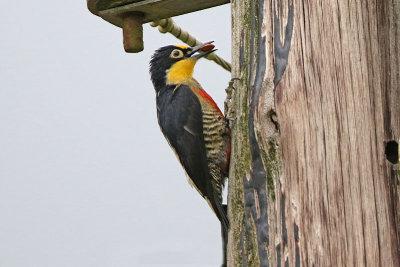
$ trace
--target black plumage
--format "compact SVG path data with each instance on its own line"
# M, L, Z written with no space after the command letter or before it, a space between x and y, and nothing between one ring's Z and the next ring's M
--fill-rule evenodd
M209 201L212 208L225 227L228 227L228 221L219 198L215 196L214 188L212 183L213 179L210 173L207 161L207 157L203 131L202 112L201 106L197 97L187 85L174 86L169 85L162 88L156 99L157 105L157 114L161 130L171 146L175 151L188 176L201 195Z
M156 93L157 117L162 132L175 153L186 172L190 182L207 201L221 223L224 249L224 267L226 263L226 247L229 224L227 216L226 207L222 203L222 197L221 193L224 181L227 175L230 150L230 132L223 116L213 100L192 77L193 67L198 58L213 51L208 51L195 55L193 54L202 47L197 48L170 46L159 48L154 54L150 63L150 69L151 77Z

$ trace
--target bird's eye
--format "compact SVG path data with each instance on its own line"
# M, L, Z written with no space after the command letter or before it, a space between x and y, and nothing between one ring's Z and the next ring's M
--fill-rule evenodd
M181 50L177 49L176 49L172 51L170 57L173 58L179 58L183 57L183 52Z

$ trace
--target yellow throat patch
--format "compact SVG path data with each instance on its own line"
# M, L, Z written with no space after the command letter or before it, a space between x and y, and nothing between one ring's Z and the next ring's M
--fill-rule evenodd
M167 84L181 84L185 82L186 81L190 81L192 78L194 67L198 59L188 58L184 59L177 62L168 70L167 75Z

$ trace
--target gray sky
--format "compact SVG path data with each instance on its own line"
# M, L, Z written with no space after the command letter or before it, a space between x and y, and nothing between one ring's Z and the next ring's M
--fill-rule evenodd
M145 50L139 54L127 54L122 50L122 30L89 13L85 1L46 1L1 1L0 6L0 262L0 267L21 266L148 266L218 266L221 262L221 243L219 222L210 210L207 204L188 183L182 169L161 133L157 124L154 92L148 72L148 63L154 50L167 44L183 44L170 35L163 35L148 25L144 25ZM174 18L176 22L203 41L214 40L219 54L230 62L230 6L227 5ZM194 75L222 109L230 74L212 62L203 59L197 64Z

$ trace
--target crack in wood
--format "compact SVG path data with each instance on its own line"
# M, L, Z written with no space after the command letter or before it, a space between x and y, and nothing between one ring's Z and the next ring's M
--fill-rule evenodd
M286 223L285 206L285 195L282 194L281 197L281 217L282 233L283 249L284 249L287 244L287 232Z
M295 245L295 267L300 267L300 259L299 242L299 229L296 223L293 224L293 225Z
M285 71L287 64L293 30L293 21L294 23L293 14L293 2L289 5L288 14L287 24L285 28L285 34L284 45L282 45L280 37L280 19L277 13L276 6L276 2L280 3L278 1L274 1L274 61L274 82L275 90Z
M281 267L281 244L277 244L279 245L276 245L276 253L277 259L276 264L277 262L277 267Z

